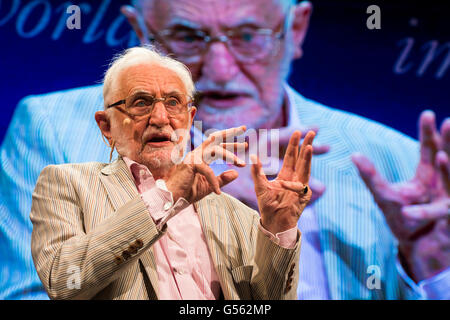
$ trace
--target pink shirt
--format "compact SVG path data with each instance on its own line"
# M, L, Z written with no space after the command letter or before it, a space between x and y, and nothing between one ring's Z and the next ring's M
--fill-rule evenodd
M160 179L155 181L148 168L125 157L123 158L134 178L137 189L140 194L159 230L167 224L166 232L153 246L159 284L159 299L168 300L190 299L195 300L211 300L220 298L220 283L211 258L198 215L193 205L189 204L185 199L181 198L174 204L171 192L168 191L164 181ZM282 247L291 248L295 246L297 235L297 228L290 229L275 236L260 225L260 229L273 241Z

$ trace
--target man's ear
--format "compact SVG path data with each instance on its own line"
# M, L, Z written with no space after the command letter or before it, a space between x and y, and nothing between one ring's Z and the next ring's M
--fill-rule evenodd
M100 128L101 133L105 136L107 140L111 143L111 138L112 138L111 134L111 130L109 120L106 114L106 111L97 111L95 114L95 119L99 128Z
M309 22L312 11L312 4L308 1L303 1L295 6L293 10L294 10L293 14L292 31L294 44L295 48L294 55L294 59L301 58L303 54L303 50L302 48L305 37L309 26Z
M141 43L141 45L145 44L149 44L149 37L147 28L145 25L144 20L140 13L133 6L129 5L123 5L120 9L122 13L127 19L130 25L131 25L135 32Z
M191 121L189 128L190 129L193 123L195 115L196 115L197 108L194 106L192 106L190 110L190 121L191 119L190 123Z

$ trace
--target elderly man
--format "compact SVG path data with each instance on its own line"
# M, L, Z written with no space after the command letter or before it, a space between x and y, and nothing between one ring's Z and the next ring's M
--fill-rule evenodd
M105 110L95 113L96 122L112 148L116 148L120 158L111 164L94 163L47 166L40 175L33 197L31 218L33 222L32 251L37 271L50 297L57 299L218 299L222 294L225 299L295 299L298 275L299 238L297 222L312 193L307 186L310 170L314 132L308 133L299 152L300 132L295 132L291 138L282 169L275 180L267 181L257 156L253 157L252 173L261 216L235 199L220 192L220 188L237 178L237 171L227 171L216 177L208 164L215 159L231 160L235 165L246 166L232 151L244 146L245 142L228 142L244 132L245 126L216 132L182 159L193 119L197 110L191 103L194 87L188 69L178 62L160 55L149 48L133 48L115 59L105 76L104 85ZM78 277L71 285L72 273L67 270L75 270Z
M312 8L309 2L304 1L296 5L290 0L215 0L138 0L133 7L127 6L123 10L143 44L153 40L164 51L172 53L189 67L200 92L198 118L205 128L227 128L243 124L250 128L279 128L281 142L286 141L295 129L320 128L314 152L325 153L313 159L311 187L315 195L323 195L304 210L299 227L303 234L298 293L300 299L388 299L411 298L449 298L450 261L448 212L449 192L448 155L450 151L450 121L446 120L438 132L432 112L425 112L420 118L420 143L377 123L318 104L301 96L286 84L290 63L301 56ZM106 161L109 156L96 134L98 129L90 118L102 102L101 87L91 87L25 99L19 106L2 147L2 173L3 203L0 209L3 236L0 246L9 255L3 255L2 273L7 281L0 285L4 298L43 298L38 278L34 273L29 248L31 227L28 217L31 195L39 173L46 164L99 160ZM225 190L251 206L256 206L250 169L238 167L239 179L225 186ZM213 164L212 168L218 173L220 168Z

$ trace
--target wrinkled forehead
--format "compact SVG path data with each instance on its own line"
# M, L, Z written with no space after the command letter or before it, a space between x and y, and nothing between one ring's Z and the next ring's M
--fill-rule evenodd
M294 1L290 0L141 0L140 2L144 17L148 20L152 21L155 27L159 29L188 24L194 28L201 28L207 30L219 29L236 27L245 24L254 24L261 27L271 27L274 23L279 22L280 18L285 15L289 6Z
M187 94L185 86L183 82L178 75L174 71L162 66L155 64L142 63L125 67L118 74L114 89L114 95L121 99L139 92L146 92L155 95L159 95L163 96L169 93Z

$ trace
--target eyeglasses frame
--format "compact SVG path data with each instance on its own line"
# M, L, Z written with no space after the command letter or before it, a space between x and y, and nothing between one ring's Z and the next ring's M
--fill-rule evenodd
M159 98L153 97L154 101L148 113L141 115L136 115L129 112L121 108L115 108L118 110L124 113L128 116L133 118L138 117L143 117L148 115L152 113L157 102L163 102L167 99L167 97ZM169 117L173 117L177 115L189 112L192 108L192 103L193 105L194 100L191 96L187 95L185 95L189 98L187 102L183 103L184 106L187 106L187 110L176 114L171 114L166 110L168 112L169 116ZM132 96L130 96L125 99L120 100L114 103L107 106L106 106L105 110L107 110L111 108L121 106L119 105L125 104L126 106L127 99ZM166 109L164 102L163 104Z
M163 38L174 31L171 29L164 29L158 32L156 32L146 21L145 23L149 31L148 40L152 43L157 42L164 47L166 51L175 55L168 44ZM292 6L288 7L288 12L284 18L284 22L280 31L276 32L269 28L257 28L255 31L273 35L275 40L279 41L278 42L285 38L287 31L289 27L291 18ZM214 36L213 37L208 35L203 38L207 39L206 44L204 51L197 56L203 56L207 51L210 45L214 42L219 42L224 43L233 55L237 60L241 61L233 52L229 45L229 37L225 34ZM276 49L277 50L273 50L271 56L274 56L278 53L279 47L277 44ZM207 34L199 29L194 31L204 34Z

